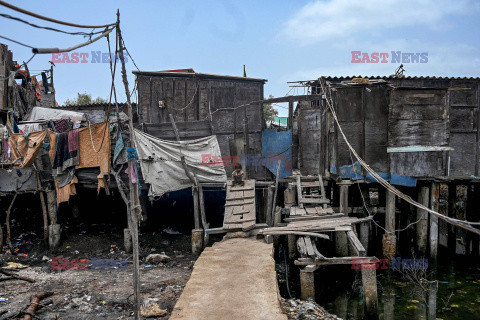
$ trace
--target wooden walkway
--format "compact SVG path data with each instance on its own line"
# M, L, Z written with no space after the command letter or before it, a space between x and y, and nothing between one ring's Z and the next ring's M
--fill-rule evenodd
M212 247L206 248L196 262L191 277L186 286L171 315L170 320L209 320L213 319L238 320L254 319L259 320L287 320L280 307L275 267L272 244L268 244L263 241L250 238L235 238L215 243Z
M227 231L230 229L241 229L244 231L248 231L254 228L256 223L255 196L255 180L246 180L244 186L237 185L232 187L232 182L230 179L227 184L227 189L224 220L223 228Z

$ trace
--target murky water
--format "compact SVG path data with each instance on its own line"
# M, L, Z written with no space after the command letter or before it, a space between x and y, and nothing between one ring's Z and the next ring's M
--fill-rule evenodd
M433 319L457 320L480 319L480 264L473 266L467 266L463 263L457 262L445 267L439 267L436 275L430 272L426 278L430 280L438 280L438 286L434 283L428 284L423 282L423 288L413 282L406 279L404 274L397 271L378 274L378 294L380 318L385 320L396 319ZM354 275L352 279L347 278L328 284L317 298L318 302L329 311L345 319L363 319L363 304L361 283L359 275ZM318 275L328 277L328 274L335 273L335 270L330 270L325 273L322 272Z

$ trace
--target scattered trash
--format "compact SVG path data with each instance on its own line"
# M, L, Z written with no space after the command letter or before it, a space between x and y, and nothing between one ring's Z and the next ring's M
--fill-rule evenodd
M162 254L151 254L147 256L146 261L147 263L152 264L156 264L165 263L171 261L171 258L164 253L160 253Z
M181 233L170 228L166 228L162 231L164 232L171 235L181 235Z
M304 300L294 299L290 299L288 300L282 299L282 307L289 317L289 319L320 320L331 320L342 319L334 315L330 314L324 309L316 303L311 299Z
M27 266L29 265L24 265L20 263L12 262L7 262L7 266L2 268L5 269L21 269L29 267Z
M8 298L0 298L0 302L4 302L8 301Z
M144 303L141 307L140 313L142 317L151 318L162 317L167 315L169 313L165 310L160 308L159 304L154 300L159 300L157 299L146 299Z

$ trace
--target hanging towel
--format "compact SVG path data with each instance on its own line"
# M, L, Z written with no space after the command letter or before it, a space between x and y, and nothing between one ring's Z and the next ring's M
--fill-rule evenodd
M68 133L67 131L63 133L57 134L55 148L55 155L52 167L53 171L52 173L54 176L64 174L68 168L73 167L79 165L78 140L78 135ZM72 145L77 146L77 150L70 151L70 146L69 139L71 135L72 139L77 141L72 141Z

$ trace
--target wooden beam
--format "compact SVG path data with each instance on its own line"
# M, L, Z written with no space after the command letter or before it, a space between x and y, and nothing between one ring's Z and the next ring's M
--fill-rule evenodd
M303 198L302 194L301 181L301 177L297 175L296 178L297 196L298 200L298 204L299 208L304 208L303 203L301 201Z
M351 231L347 231L347 235L349 242L351 245L353 249L355 255L362 256L366 256L366 251L362 244L352 229Z
M305 198L301 197L303 198L299 201L299 204L326 204L330 203L330 201L329 199L315 198Z

